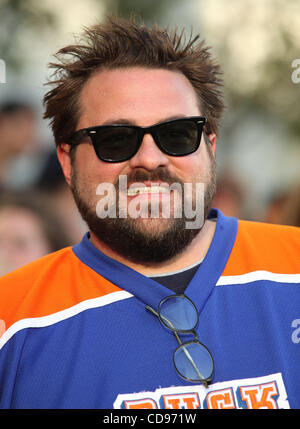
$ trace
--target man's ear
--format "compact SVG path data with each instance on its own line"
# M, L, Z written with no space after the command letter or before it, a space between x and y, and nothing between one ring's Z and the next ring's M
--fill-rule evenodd
M72 170L70 154L70 146L64 143L61 143L57 148L57 156L63 171L63 173L67 182L70 187L71 184L71 174Z
M208 135L208 137L211 143L211 147L213 154L215 154L216 144L216 134L214 133L212 133Z
M215 155L216 143L216 135L215 133L212 133L208 134L204 134L204 138L206 143L207 144L211 146L211 148L213 155Z

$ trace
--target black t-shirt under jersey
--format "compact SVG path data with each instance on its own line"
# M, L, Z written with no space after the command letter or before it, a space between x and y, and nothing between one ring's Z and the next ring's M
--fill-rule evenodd
M199 262L192 266L186 269L163 275L150 275L149 277L152 279L168 288L177 294L183 294L186 288L190 282L201 264L202 260L199 261ZM216 221L217 218L210 217L209 220L212 221Z
M191 267L184 270L181 270L177 272L171 273L165 275L149 276L152 279L168 288L177 294L183 294L190 281L191 281L201 263L200 261L199 263Z

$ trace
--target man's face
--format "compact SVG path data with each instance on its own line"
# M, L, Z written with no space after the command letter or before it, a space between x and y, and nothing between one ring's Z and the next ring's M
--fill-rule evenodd
M196 152L186 156L175 157L169 156L160 151L150 134L146 134L138 151L130 160L118 163L107 163L98 159L92 145L84 143L78 146L72 162L64 153L62 148L58 153L66 176L80 211L89 226L91 235L124 257L138 263L149 264L169 259L182 251L193 239L202 227L195 229L187 229L185 219L175 217L176 204L182 204L173 190L168 196L156 191L152 184L169 183L178 183L183 187L184 183L205 183L205 217L215 192L215 167L213 149L206 144L203 137L200 146ZM106 124L126 123L145 127L171 119L192 116L201 116L195 92L189 81L181 73L160 69L129 68L101 71L91 77L84 86L80 97L81 114L77 129ZM172 215L167 218L163 217L161 211L159 217L119 218L100 219L95 212L100 198L96 191L99 184L108 183L115 185L119 196L118 184L120 175L127 178L127 184L130 188L137 182L147 185L147 191L138 195L125 195L127 206L134 202L135 207L150 207L150 198L161 205L169 198ZM193 192L194 204L196 196Z

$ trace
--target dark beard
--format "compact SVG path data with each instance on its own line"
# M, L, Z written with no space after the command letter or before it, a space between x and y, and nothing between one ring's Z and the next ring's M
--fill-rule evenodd
M192 221L183 216L179 218L167 219L161 219L160 225L152 229L150 234L143 226L144 219L141 225L138 224L139 219L112 217L99 218L96 212L96 208L90 208L83 198L77 184L76 169L72 168L72 192L80 214L96 237L116 253L133 262L148 265L158 264L171 259L182 252L192 241L197 235L202 228L190 229L186 229L186 221ZM171 177L169 173L162 169L158 169L154 172L149 173L143 170L138 170L128 178L128 185L135 182L141 182L149 180L153 182L158 181L169 183L181 183L175 178ZM216 191L215 159L210 157L211 161L211 168L209 174L209 184L207 182L204 197L204 221L207 217ZM169 221L169 226L164 229L160 228L161 223ZM145 222L152 222L150 218ZM155 218L154 222L159 222ZM115 185L118 192L117 185Z

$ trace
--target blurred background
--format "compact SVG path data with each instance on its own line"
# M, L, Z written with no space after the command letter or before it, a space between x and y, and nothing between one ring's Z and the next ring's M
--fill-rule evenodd
M104 19L106 13L114 13L127 18L134 11L150 24L190 29L204 37L223 69L227 110L221 127L217 147L218 189L214 205L227 214L244 219L300 226L300 39L299 34L300 0L71 0L0 0L0 276L44 254L79 241L86 229L75 207L69 190L66 186L56 158L54 142L47 122L42 119L43 112L42 99L46 89L44 85L51 76L47 66L59 48L74 41L74 36L82 31L83 27Z

